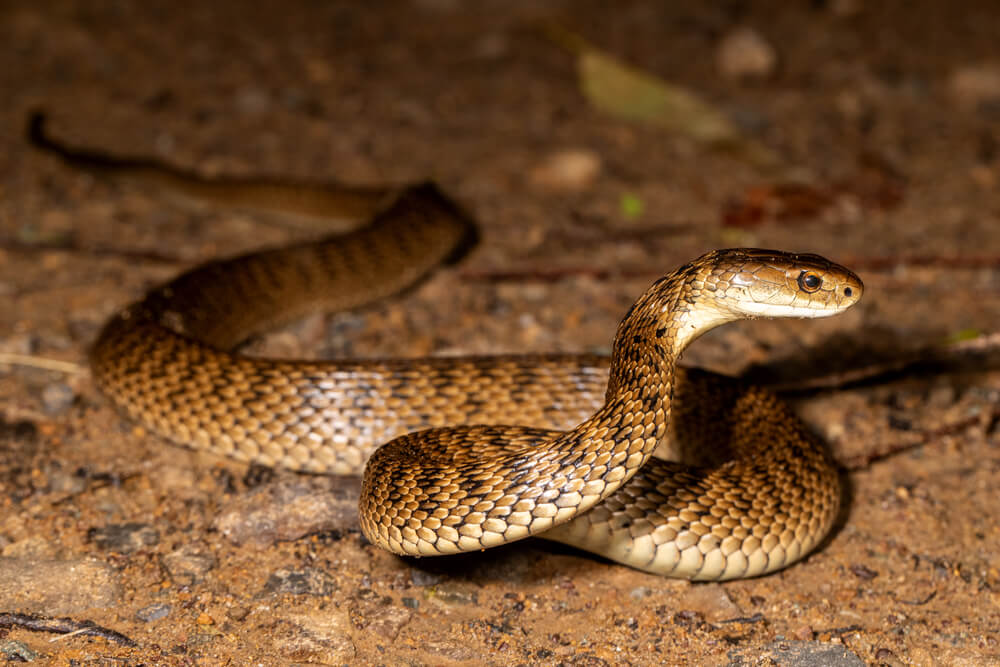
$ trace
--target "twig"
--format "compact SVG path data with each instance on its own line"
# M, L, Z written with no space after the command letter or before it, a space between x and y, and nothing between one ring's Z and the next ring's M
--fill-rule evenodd
M982 358L991 353L1000 354L1000 332L993 332L970 339L914 351L898 358L819 376L781 382L759 381L773 391L787 394L840 389L884 379L888 376L909 375L921 373L939 373L960 370L960 364L975 361L979 370L983 369Z
M32 355L26 355L11 353L0 352L0 364L7 364L37 368L54 371L66 374L81 374L86 372L86 367L76 363Z
M56 633L62 635L70 635L81 634L87 636L101 637L124 646L137 647L138 643L119 632L102 627L89 620L78 621L70 618L61 618L55 619L25 614L0 612L0 627L12 628L19 627L32 631Z
M190 262L176 256L153 251L124 249L97 244L80 245L73 239L54 241L28 242L11 239L0 239L0 249L21 252L32 252L55 251L82 254L98 257L112 257L154 263L177 265Z
M923 598L916 600L904 600L897 598L893 595L894 598L899 602L903 604L914 606L920 606L924 605L928 603L935 598L937 594L937 590L933 590L933 591Z
M984 422L984 416L976 415L921 433L922 437L915 441L891 443L881 450L867 452L848 458L839 461L849 471L856 471L866 469L870 464L908 450L923 446L940 437L957 433L971 426ZM1000 415L1000 410L994 410L988 416L989 421L997 419Z
M851 625L849 626L820 630L816 630L814 634L819 635L828 634L831 635L842 635L863 630L864 628L860 625Z
M737 617L718 621L713 625L719 625L737 623L749 624L762 622L766 620L766 618L763 613L757 612L751 616Z

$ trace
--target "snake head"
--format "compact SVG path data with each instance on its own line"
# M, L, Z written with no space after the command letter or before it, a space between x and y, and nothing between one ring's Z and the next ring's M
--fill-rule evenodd
M703 279L706 290L714 293L717 303L739 317L786 317L817 318L835 315L857 303L863 294L864 287L859 277L848 269L815 254L799 254L759 249L731 249L712 252L705 256L705 266L710 268Z

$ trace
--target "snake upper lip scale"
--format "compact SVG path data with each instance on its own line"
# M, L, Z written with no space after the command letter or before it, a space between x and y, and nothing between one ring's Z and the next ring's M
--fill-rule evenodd
M728 321L759 317L825 317L841 312L861 299L864 285L852 272L818 256L749 249L715 250L657 280L634 304L617 328L611 360L585 354L311 362L249 358L230 351L251 335L316 307L349 308L395 293L425 276L472 237L471 222L432 185L406 188L366 226L349 234L209 263L184 273L110 319L89 355L95 383L122 412L174 443L268 465L319 473L359 473L366 464L360 506L362 530L372 542L398 553L428 555L482 549L533 535L568 543L642 570L689 579L728 579L769 573L805 556L828 533L841 503L838 472L823 446L772 393L720 375L676 366L678 356L699 334ZM45 135L42 120L32 118L31 141L74 166L193 192L199 197L259 201L258 183L214 181L158 164L65 147ZM323 212L384 202L384 189L322 188L275 182L267 184L268 195Z

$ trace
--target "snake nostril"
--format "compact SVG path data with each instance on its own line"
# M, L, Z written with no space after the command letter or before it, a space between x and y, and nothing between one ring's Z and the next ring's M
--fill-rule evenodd
M852 288L848 287L844 287L844 295L848 297L852 296L853 292Z

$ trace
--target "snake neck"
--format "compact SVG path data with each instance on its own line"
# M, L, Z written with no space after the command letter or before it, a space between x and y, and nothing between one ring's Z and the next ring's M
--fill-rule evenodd
M695 309L695 294L702 289L701 270L693 264L687 264L670 276L659 279L635 302L619 325L612 347L612 355L606 399L610 405L623 394L637 392L644 399L652 399L654 394L668 402L672 396L676 363L685 348L694 340L710 329L737 318L727 311L707 307L704 301Z

